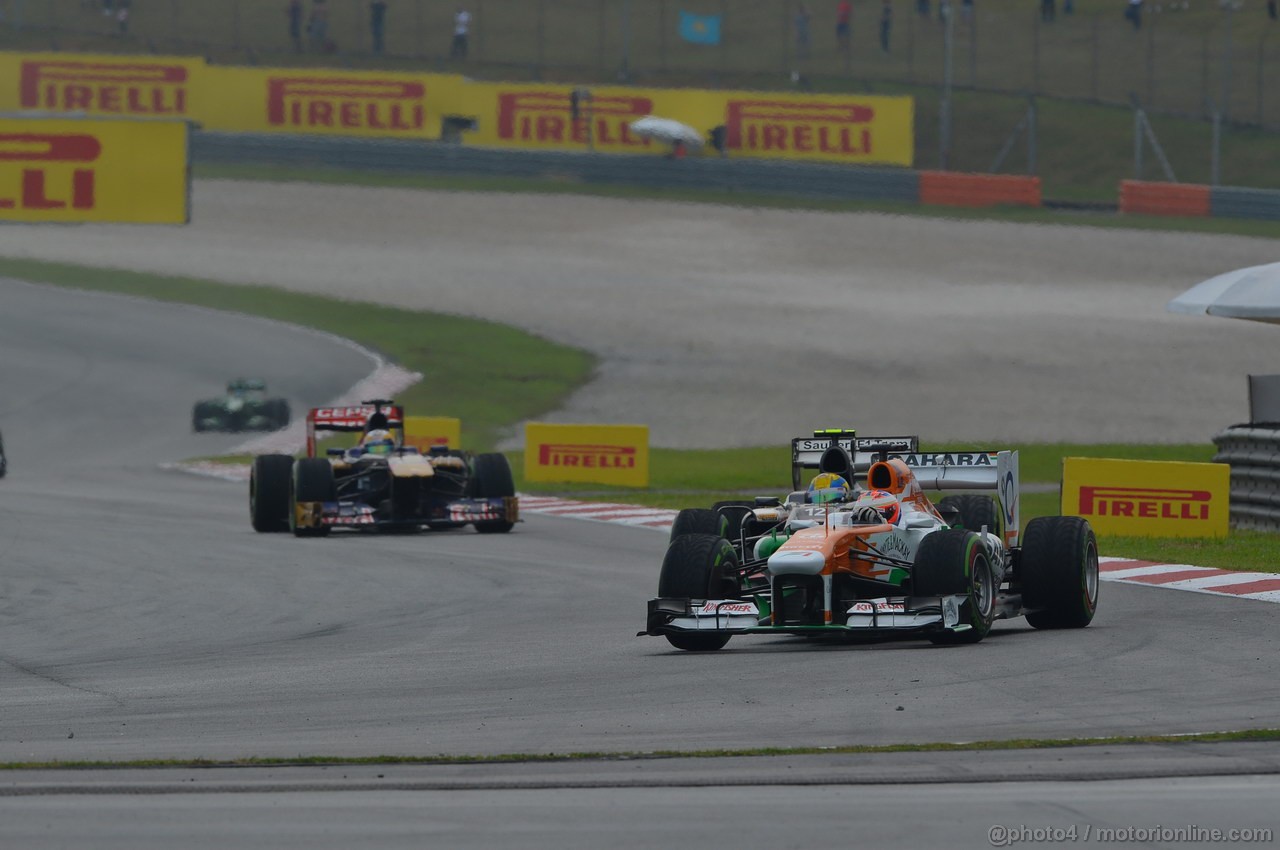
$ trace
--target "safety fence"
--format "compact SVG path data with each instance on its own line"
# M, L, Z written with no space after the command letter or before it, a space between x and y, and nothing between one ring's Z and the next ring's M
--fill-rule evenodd
M784 161L750 160L709 156L674 158L634 155L486 149L457 144L200 132L193 135L193 158L196 163L252 163L301 168L321 167L432 175L461 175L554 180L592 184L612 184L710 192L793 196L860 201L945 204L955 206L1040 205L1040 183L1035 177L960 174Z
M1253 423L1231 426L1212 438L1217 448L1213 461L1230 464L1230 510L1232 527L1271 531L1280 530L1280 423Z
M1280 221L1280 190L1124 180L1120 185L1119 212L1154 215L1251 219Z
M1271 20L1264 2L1147 2L1133 6L1121 0L967 3L956 0L894 0L853 3L846 36L837 32L835 0L490 0L393 0L376 24L368 2L298 2L296 17L286 15L287 0L139 0L130 4L126 22L102 13L102 5L120 7L124 0L6 0L8 13L0 25L42 47L83 42L137 52L202 53L228 63L325 62L329 64L408 63L483 77L554 79L624 75L637 82L679 78L681 84L720 86L729 75L786 78L793 73L820 86L847 88L849 84L937 84L946 74L948 54L956 86L1126 105L1135 92L1152 111L1206 116L1216 110L1232 121L1279 128L1280 21ZM467 12L465 45L461 50L454 37L460 8Z

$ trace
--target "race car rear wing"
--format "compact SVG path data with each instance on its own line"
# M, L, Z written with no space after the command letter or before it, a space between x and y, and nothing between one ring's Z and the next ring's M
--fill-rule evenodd
M378 424L386 429L397 432L397 443L403 443L403 408L390 401L380 400L371 400L356 406L319 408L311 409L307 415L307 453L309 457L316 457L316 433L321 431L330 432L364 432L374 414L381 414L387 422Z
M1017 451L971 450L940 452L920 452L917 436L877 437L858 437L852 432L817 433L813 436L792 439L792 487L801 490L805 470L818 469L823 456L833 445L848 453L855 482L864 479L871 466L884 455L902 460L910 469L923 490L930 491L977 491L992 490L1003 519L1005 543L1017 547L1020 522L1019 468Z

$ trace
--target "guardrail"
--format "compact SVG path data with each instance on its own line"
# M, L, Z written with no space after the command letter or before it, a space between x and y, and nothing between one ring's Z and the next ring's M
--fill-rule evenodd
M303 167L315 166L425 174L461 174L519 178L555 178L583 182L859 200L918 202L920 177L912 170L707 157L669 158L580 152L551 152L477 148L460 144L198 132L193 136L192 157L198 163L251 163Z
M1272 220L1280 220L1280 191L1274 190L1192 184L1123 180L1120 186L1120 213Z
M1217 449L1213 461L1230 464L1230 505L1231 525L1235 528L1273 531L1280 530L1280 423L1254 423L1231 426L1213 437Z

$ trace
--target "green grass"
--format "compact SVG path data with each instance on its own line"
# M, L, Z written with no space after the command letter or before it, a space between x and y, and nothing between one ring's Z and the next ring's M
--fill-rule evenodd
M557 178L521 178L474 176L444 176L338 169L321 166L289 168L249 164L205 163L192 169L197 178L263 180L348 185L381 186L452 191L483 191L578 195L748 206L777 209L800 209L839 212L871 212L959 220L992 220L1034 224L1066 225L1169 232L1191 232L1280 238L1280 222L1068 212L1046 209L1007 208L975 209L923 206L911 203L843 201L736 192L670 189L604 184L588 184Z
M483 755L465 755L345 757L321 755L280 758L254 757L227 759L144 759L109 761L57 761L0 763L0 770L187 768L330 765L449 765L607 761L694 758L698 759L819 755L866 755L887 753L973 752L1028 750L1106 746L1168 745L1172 746L1234 742L1280 742L1280 729L1259 729L1168 735L1111 736L1088 738L1021 739L817 747L766 747L729 749L546 753L518 753Z
M0 276L72 288L119 293L256 315L316 328L346 337L378 351L393 360L428 377L399 398L413 414L461 417L464 445L477 449L490 448L514 423L556 409L569 394L588 380L595 363L589 354L504 325L475 319L347 301L256 286L240 286L188 278L99 269L38 261L0 258Z

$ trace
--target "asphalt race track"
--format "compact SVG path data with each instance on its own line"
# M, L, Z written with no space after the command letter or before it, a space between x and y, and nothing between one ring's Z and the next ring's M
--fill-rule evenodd
M535 516L505 537L455 533L300 540L251 532L244 487L164 470L158 464L228 448L238 438L190 434L190 404L236 374L261 376L301 407L329 399L373 368L366 358L323 337L253 319L0 281L0 418L12 471L0 484L0 761L536 753L815 746L1196 732L1280 726L1280 641L1274 604L1106 583L1093 627L1057 634L1004 623L981 645L941 649L924 643L816 644L793 638L735 638L724 653L677 653L659 638L636 638L666 540L654 531ZM901 826L930 811L928 842L941 842L947 824L965 828L958 846L985 846L991 824L1269 827L1280 757L1274 744L1141 752L1119 748L1001 754L919 754L880 761L843 757L503 766L477 765L438 770L318 768L148 772L145 777L60 771L0 775L0 844L27 847L91 842L99 846L211 845L348 846L362 839L415 847L433 835L449 846L597 846L644 847L713 829L735 832L744 846L832 843L921 847ZM886 778L897 783L969 778L976 784L865 788ZM1269 243L1228 239L1223 254L1238 258ZM1216 775L1237 777L1180 782L1160 777Z
M182 228L92 225L77 227L75 240L57 227L14 228L21 238L0 239L3 254L246 282L491 318L587 348L601 357L599 377L555 416L562 421L648 423L656 446L770 445L817 427L856 427L866 433L920 433L925 439L1105 442L1201 442L1247 416L1246 374L1274 373L1280 338L1275 328L1248 322L1168 314L1164 303L1210 275L1275 260L1275 242L1257 238L766 209L582 197L435 192L359 187L202 180L195 185L192 225Z

